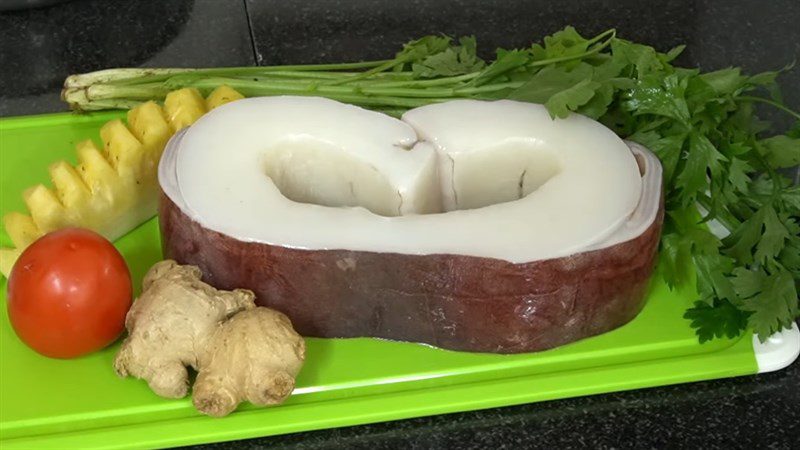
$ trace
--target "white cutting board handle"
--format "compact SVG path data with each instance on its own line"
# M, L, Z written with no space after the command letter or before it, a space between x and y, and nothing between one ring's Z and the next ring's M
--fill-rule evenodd
M797 359L800 354L800 330L797 323L793 323L792 328L776 333L771 336L762 344L756 335L753 336L753 343L755 355L758 367L758 373L764 373L776 371L789 366Z

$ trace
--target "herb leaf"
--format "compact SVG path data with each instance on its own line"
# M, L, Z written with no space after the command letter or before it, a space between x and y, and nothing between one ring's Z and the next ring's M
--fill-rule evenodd
M696 302L694 307L690 309L685 313L684 318L691 320L691 326L693 327L701 343L717 338L725 337L729 338L733 338L739 335L747 326L748 322L747 317L747 313L735 307L729 302L725 300L715 300L712 305L701 302Z
M451 46L440 52L432 54L426 57L420 62L412 64L412 72L416 78L433 78L439 76L455 76L470 73L482 69L485 64L484 61L477 57L476 50L476 42L474 37L462 37L459 41L459 46Z
M781 269L772 274L767 274L761 270L753 272L741 269L736 271L735 285L744 297L743 310L752 313L749 318L749 322L762 341L769 337L773 332L785 327L789 327L798 313L798 305L796 285L790 273Z
M800 162L800 138L793 138L783 135L778 135L760 141L760 144L757 148L771 166L775 168L785 168L797 166Z
M676 178L676 186L680 191L680 197L684 205L688 205L694 202L698 194L708 186L707 176L720 177L722 169L722 163L726 159L714 146L707 137L695 131L691 131L689 141L689 149L683 169Z

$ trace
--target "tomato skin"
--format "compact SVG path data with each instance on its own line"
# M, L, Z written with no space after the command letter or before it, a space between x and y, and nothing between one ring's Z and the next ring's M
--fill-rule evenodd
M124 329L125 317L132 301L132 284L129 270L123 258L113 245L100 235L85 229L70 228L49 233L31 244L22 254L12 269L8 282L8 313L11 324L18 337L31 348L43 355L56 358L72 358L99 350L116 340Z

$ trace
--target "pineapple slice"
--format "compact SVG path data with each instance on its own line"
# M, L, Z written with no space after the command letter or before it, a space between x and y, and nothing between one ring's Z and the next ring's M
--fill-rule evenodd
M65 227L81 227L91 229L112 240L118 238L156 214L158 195L157 166L165 145L174 132L190 125L209 110L242 97L238 92L224 86L218 88L205 100L196 89L181 89L168 94L162 107L153 102L143 103L127 113L127 126L122 120L111 120L100 129L100 136L105 147L101 150L90 139L76 144L76 151L79 163L75 167L64 161L53 163L49 169L53 190L41 184L28 189L22 195L31 215L12 212L4 217L5 229L16 248L0 248L0 272L7 277L14 263L24 249L43 234Z
M213 91L208 97L206 101L206 106L209 111L230 102L244 98L244 96L228 86L221 86Z
M25 248L41 236L41 232L30 216L16 212L11 212L4 217L4 224L14 245L19 248Z
M45 233L65 227L69 225L66 219L66 211L54 192L43 185L40 184L26 190L23 194L23 198L26 205L31 214L32 220L40 231ZM8 235L21 233L16 230L11 230ZM12 224L21 222L12 221Z
M77 169L89 194L82 203L70 205L69 210L73 213L71 225L93 229L111 240L124 234L137 224L153 215L154 209L142 204L140 198L146 186L137 184L130 170L123 170L127 177L119 173L108 159L109 153L104 154L90 139L79 143L76 149L79 162ZM78 190L80 186L74 186L71 190ZM131 149L139 149L132 145ZM136 222L131 226L128 222ZM58 184L54 178L54 184ZM136 208L143 208L143 211Z
M91 192L81 176L73 166L64 161L58 161L50 166L49 171L53 185L61 203L68 209L78 209L80 205L86 202L90 196ZM7 224L6 228L9 228Z
M21 254L23 250L16 248L7 248L3 247L5 248L0 248L0 271L7 277L8 277L14 264Z
M197 89L193 88L185 88L168 93L164 102L164 108L169 122L175 132L194 123L200 117L207 112L205 101Z
M101 128L100 133L107 155L109 161L122 180L133 180L137 183L141 182L141 176L144 169L143 164L144 156L143 145L131 132L128 128L121 120L117 119L107 123Z
M131 130L142 144L149 149L156 149L164 146L168 139L172 136L173 132L165 118L163 109L154 102L150 101L130 110L127 114L127 121Z
M122 180L106 158L90 139L77 144L76 151L79 162L77 170L90 193L91 202L104 209L115 202L115 200L124 194L122 184ZM74 209L81 209L77 207Z
M157 183L157 167L166 144L173 134L173 130L167 121L163 109L154 102L148 102L129 111L127 115L128 125L131 131L143 145L142 176L143 183Z

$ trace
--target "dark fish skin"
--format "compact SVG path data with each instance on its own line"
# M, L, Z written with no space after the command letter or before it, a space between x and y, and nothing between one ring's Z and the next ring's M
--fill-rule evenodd
M516 353L542 351L612 330L632 320L644 306L649 279L654 268L663 217L663 195L656 220L639 236L613 246L563 257L518 264L491 258L444 254L418 255L342 250L305 250L243 241L205 228L186 215L162 192L159 209L160 225L164 257L201 267L205 281L219 289L247 288L255 292L258 304L281 311L290 318L295 329L304 336L323 337L373 337L423 343L446 349L471 352Z

